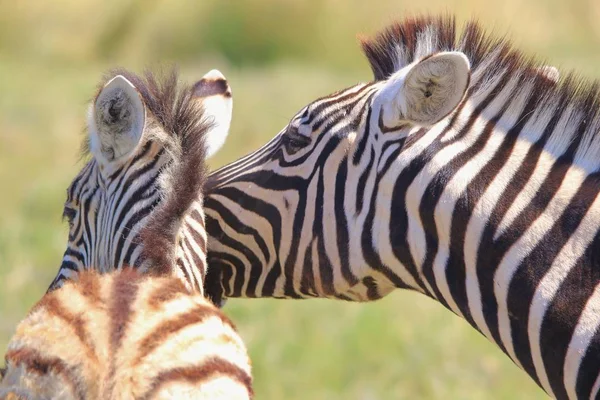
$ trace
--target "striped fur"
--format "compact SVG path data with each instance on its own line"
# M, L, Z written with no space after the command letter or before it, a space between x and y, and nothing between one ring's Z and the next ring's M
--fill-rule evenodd
M227 84L221 74L213 71L192 88L179 90L174 74L159 82L150 74L144 81L130 74L114 76L105 84L96 99L91 114L101 116L90 123L93 159L71 185L65 210L71 226L68 248L54 286L19 325L6 354L7 366L0 384L0 398L19 397L30 399L156 399L160 398L205 399L248 399L252 397L250 362L244 345L231 322L202 295L203 276L206 270L204 225L202 201L208 135L227 132L231 116L231 93L220 93L223 102L214 101L203 109L197 102L197 92L205 89L215 77ZM182 252L193 249L193 262L182 261ZM141 133L141 138L133 150L128 147ZM135 268L123 268L128 261L137 261ZM146 120L141 126L141 108ZM185 271L194 272L192 279Z
M205 158L223 144L230 125L232 108L231 90L223 75L214 69L191 87L180 83L175 72L157 75L147 72L143 78L121 69L110 72L100 86L90 109L88 119L88 136L84 148L92 157L73 181L67 191L64 213L70 224L69 239L60 269L49 290L60 287L66 279L72 278L85 269L95 268L103 272L129 265L146 270L141 242L147 242L149 251L166 248L156 241L162 237L156 233L167 229L171 236L178 235L178 246L169 254L163 253L159 265L176 265L172 272L184 282L189 289L202 292L205 273L206 238L201 192L207 171ZM143 236L144 229L152 219L161 221L154 224L155 230Z
M252 397L250 362L245 347L232 322L213 305L199 294L191 294L177 278L142 275L136 270L126 268L118 271L102 275L95 271L80 273L77 282L70 281L60 289L47 294L34 307L26 319L21 322L9 344L6 356L7 369L0 383L0 399L8 398L8 392L27 400L41 399L248 399Z
M507 40L490 37L476 22L469 23L459 35L452 17L418 17L394 24L372 39L362 40L375 79L321 98L304 107L278 135L259 150L209 175L205 203L211 269L206 280L206 292L218 301L221 297L329 298L359 301L377 300L397 288L413 289L439 301L490 339L550 395L559 398L596 398L600 389L600 191L600 98L597 84L586 83L572 74L559 79L555 70L548 69L513 48ZM423 125L405 116L420 110L406 106L406 97L392 95L409 89L401 84L415 66L446 52L463 53L470 65L470 82L464 99L444 118ZM435 78L423 83L435 88Z

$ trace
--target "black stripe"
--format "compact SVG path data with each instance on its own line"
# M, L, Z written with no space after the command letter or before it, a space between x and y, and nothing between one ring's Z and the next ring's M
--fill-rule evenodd
M367 181L372 172L376 159L375 149L371 148L369 163L363 171L358 181L358 185L356 189L356 216L362 213L364 198L367 189L366 187Z
M364 152L366 148L371 135L371 130L370 128L371 124L372 108L370 105L367 112L365 126L364 130L361 132L360 139L352 160L355 166L359 164L362 158Z
M374 223L379 184L381 180L394 162L402 150L402 144L398 149L389 157L386 164L375 180L373 194L369 206L367 215L365 219L361 234L361 247L364 258L370 268L381 273L398 288L407 287L400 277L386 265L382 261L378 253L373 247L372 239L374 230L373 227ZM407 269L418 283L419 279L411 270Z
M348 176L348 158L344 157L341 162L336 175L334 198L334 209L336 224L336 232L337 246L339 253L340 261L339 266L341 269L341 275L351 287L358 283L358 279L352 271L350 267L349 250L349 242L350 244L348 223L346 218L344 201L346 197L346 184Z
M333 99L341 93L345 91L349 91L353 90L356 86L352 87L336 93L330 95L325 98L318 99L313 102L314 103L322 102L318 106L312 109L310 114L309 120L305 121L305 124L312 124L313 119L315 119L322 112L327 108L333 105L339 105L345 101L355 96L360 99L364 91L372 87L374 85L372 84L366 84L358 90L351 93L346 94L340 97ZM330 114L326 114L323 118L324 119L328 118Z
M247 247L238 241L227 235L221 234L218 239L222 245L240 252L248 259L251 266L250 276L253 283L252 290L247 290L244 296L251 297L255 297L260 294L255 293L257 283L262 271L260 264L254 253ZM245 267L241 260L232 256L225 259L235 265L235 277L234 286L228 295L238 297L242 297L242 292L245 276ZM222 232L218 222L207 214L206 219L206 223L207 231ZM216 253L209 250L208 259L222 259L223 253ZM210 269L217 268L209 263ZM247 287L250 288L250 281Z
M600 373L600 357L597 356L600 354L600 327L598 327L592 337L589 345L580 365L576 383L576 389L577 397L583 399L583 398L587 399L591 397L593 386ZM600 244L600 233L597 233L592 246L590 246L590 249L597 249ZM599 260L595 259L594 265L598 265ZM594 252L596 256L600 253Z
M113 268L119 268L123 265L119 264L125 244L129 244L123 264L131 264L130 258L135 248L140 244L136 241L138 232L134 232L134 226L150 214L161 201L160 197L157 192L148 194L147 190L154 185L155 182L151 181L140 187L134 192L128 200L125 206L117 217L116 231L114 231L113 240L117 238L116 247L114 253ZM134 213L130 213L135 204L140 204L154 197L151 203L138 209ZM127 216L128 218L124 225L125 226L121 226ZM116 234L120 231L118 237ZM145 196L139 197L145 194Z
M222 189L219 193L233 201L237 201L240 206L251 205L251 212L267 220L273 230L274 250L278 255L281 236L281 217L276 207L259 199L250 196L232 187ZM219 224L215 225L215 221L207 214L206 219L207 223L206 228L208 232L214 233L213 238L217 240L222 244L242 253L248 260L251 266L247 292L250 297L261 296L256 291L258 283L263 272L258 256L254 254L252 250L231 238L224 233ZM204 205L206 209L215 212L228 228L243 236L250 235L259 248L266 263L270 263L271 257L267 244L259 232L254 228L245 224L233 213L222 204L212 198L208 197Z
M318 169L318 174L312 179L317 179L317 184L316 197L314 200L314 215L312 236L317 242L317 250L319 257L319 263L318 263L320 275L322 292L326 295L333 295L335 292L335 288L333 282L333 267L331 261L328 256L325 247L325 242L323 224L324 219L323 210L323 206L325 202L324 195L324 173L322 167Z

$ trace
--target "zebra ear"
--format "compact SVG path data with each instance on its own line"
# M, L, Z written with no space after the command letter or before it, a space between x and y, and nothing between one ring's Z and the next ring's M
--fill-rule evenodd
M132 152L140 142L145 127L146 113L145 107L140 94L133 84L122 75L118 75L105 84L99 93L89 111L88 120L90 139L90 147L93 154L102 161L110 163L117 161Z
M213 124L213 128L208 132L206 140L207 146L207 158L213 156L224 144L229 132L232 115L232 94L230 86L222 73L216 69L209 72L199 81L193 87L194 95L203 106L205 111L205 115L209 118Z
M407 66L390 77L379 95L386 124L390 126L399 125L404 121L414 125L428 126L436 123L446 116L456 108L463 98L469 83L470 75L470 64L466 56L460 52L441 52Z

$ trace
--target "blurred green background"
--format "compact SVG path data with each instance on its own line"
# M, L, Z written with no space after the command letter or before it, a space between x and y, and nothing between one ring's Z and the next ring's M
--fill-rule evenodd
M589 77L599 76L600 4L597 0L458 1L336 0L309 1L289 0L204 0L200 1L64 0L49 2L0 0L0 233L0 353L4 350L16 324L42 295L58 268L68 233L60 218L66 187L82 165L77 158L87 103L103 71L118 64L140 72L144 66L176 62L187 80L197 79L210 69L219 68L231 82L235 100L233 124L228 143L211 163L215 168L260 146L280 130L297 110L311 100L354 83L370 79L370 71L357 46L356 33L372 33L395 18L422 12L453 12L461 23L473 15L499 34L508 33L521 48L564 70L574 68ZM258 399L484 399L522 399L545 398L544 394L505 356L462 321L428 299L412 293L399 292L373 304L353 304L329 301L230 300L225 310L233 317L251 351Z

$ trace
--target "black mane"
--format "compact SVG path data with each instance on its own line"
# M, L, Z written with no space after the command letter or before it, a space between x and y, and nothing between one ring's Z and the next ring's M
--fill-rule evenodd
M517 80L515 96L527 91L526 96L536 104L535 112L538 116L561 112L576 128L572 140L582 140L592 153L600 153L600 140L598 132L600 128L600 94L598 82L584 79L574 73L565 74L556 82L540 74L538 68L547 65L516 49L507 38L497 38L489 34L474 20L467 23L462 31L458 34L454 16L422 16L405 19L392 24L371 38L361 38L361 45L373 72L375 80L384 80L405 66L419 59L441 51L462 51L471 62L472 76L477 75L477 79L472 79L467 95L473 96L501 81L507 82L513 79ZM590 154L597 159L600 154Z

